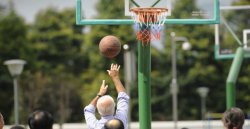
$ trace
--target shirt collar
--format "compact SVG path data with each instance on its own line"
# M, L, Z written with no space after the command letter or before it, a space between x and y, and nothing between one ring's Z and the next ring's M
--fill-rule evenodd
M114 118L114 116L112 115L107 115L109 116L104 116L100 118L103 119L109 120Z

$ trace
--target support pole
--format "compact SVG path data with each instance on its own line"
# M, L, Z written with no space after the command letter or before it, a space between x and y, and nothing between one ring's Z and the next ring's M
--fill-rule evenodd
M172 99L172 110L173 114L172 114L174 125L174 129L178 129L178 90L177 77L177 73L176 56L176 49L175 34L173 31L171 34L171 51L172 73L171 89Z
M230 107L235 107L236 104L235 103L236 100L234 99L236 98L235 95L236 86L234 85L236 85L236 81L238 77L239 73L242 63L244 56L244 51L242 47L239 47L236 52L234 59L231 66L229 74L227 79L226 86L226 103L227 109L232 108Z
M14 107L15 121L15 125L18 125L19 123L19 115L18 108L19 110L18 101L18 84L17 80L18 82L18 77L14 77L13 84L14 82Z
M144 47L140 41L138 43L138 85L139 103L139 119L140 129L151 129L151 105L150 101L151 97L150 76L151 66L151 59L150 46L150 42L148 45L144 45Z
M204 123L206 119L206 97L201 97L201 109L202 119Z

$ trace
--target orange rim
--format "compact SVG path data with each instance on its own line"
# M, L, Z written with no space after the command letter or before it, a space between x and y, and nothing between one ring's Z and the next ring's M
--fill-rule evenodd
M169 10L165 8L140 8L136 7L138 8L132 8L129 10L135 13L135 14L148 13L153 13L151 14L155 13L157 14L160 13L166 12Z
M132 17L134 21L138 23L142 23L147 26L151 26L153 24L157 24L162 25L162 20L164 20L166 16L166 12L169 10L165 8L133 8L129 10L132 12ZM139 30L136 33L137 40L141 41L143 45L148 45L151 39L159 40L160 38L160 30L154 28L155 32L150 30L151 29L145 28L145 29Z
M143 23L152 22L157 22L159 20L157 16L158 16L166 12L167 12L168 9L164 8L133 8L129 10L131 11L136 15L137 15L139 19L138 18L139 22Z

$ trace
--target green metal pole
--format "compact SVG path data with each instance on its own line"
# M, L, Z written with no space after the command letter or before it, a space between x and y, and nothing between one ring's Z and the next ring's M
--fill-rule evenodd
M139 117L140 129L151 129L151 105L150 101L151 97L150 76L151 66L151 59L150 46L150 42L148 45L144 45L144 47L141 42L138 42L138 85L139 103Z
M82 17L81 11L82 7L81 0L77 0L76 3L76 23L78 26L81 22L81 18L82 20L81 15Z
M227 106L226 104L227 108L228 109L232 107L235 107L236 103L235 102L235 95L236 91L235 93L236 87L234 82L227 82L226 92L226 96L227 100L226 98Z
M238 77L239 73L242 63L244 56L244 51L242 47L239 47L236 52L234 59L231 66L229 74L227 79L226 86L226 99L227 109L233 107L235 107L236 103L235 105L235 97L236 99L235 94L236 87L235 84L236 86L236 81Z

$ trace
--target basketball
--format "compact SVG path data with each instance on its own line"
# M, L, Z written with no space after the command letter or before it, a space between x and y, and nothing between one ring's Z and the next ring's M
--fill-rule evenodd
M99 45L99 49L101 54L105 57L109 58L113 58L118 55L121 49L121 44L118 38L114 36L110 35L103 37L100 42Z

